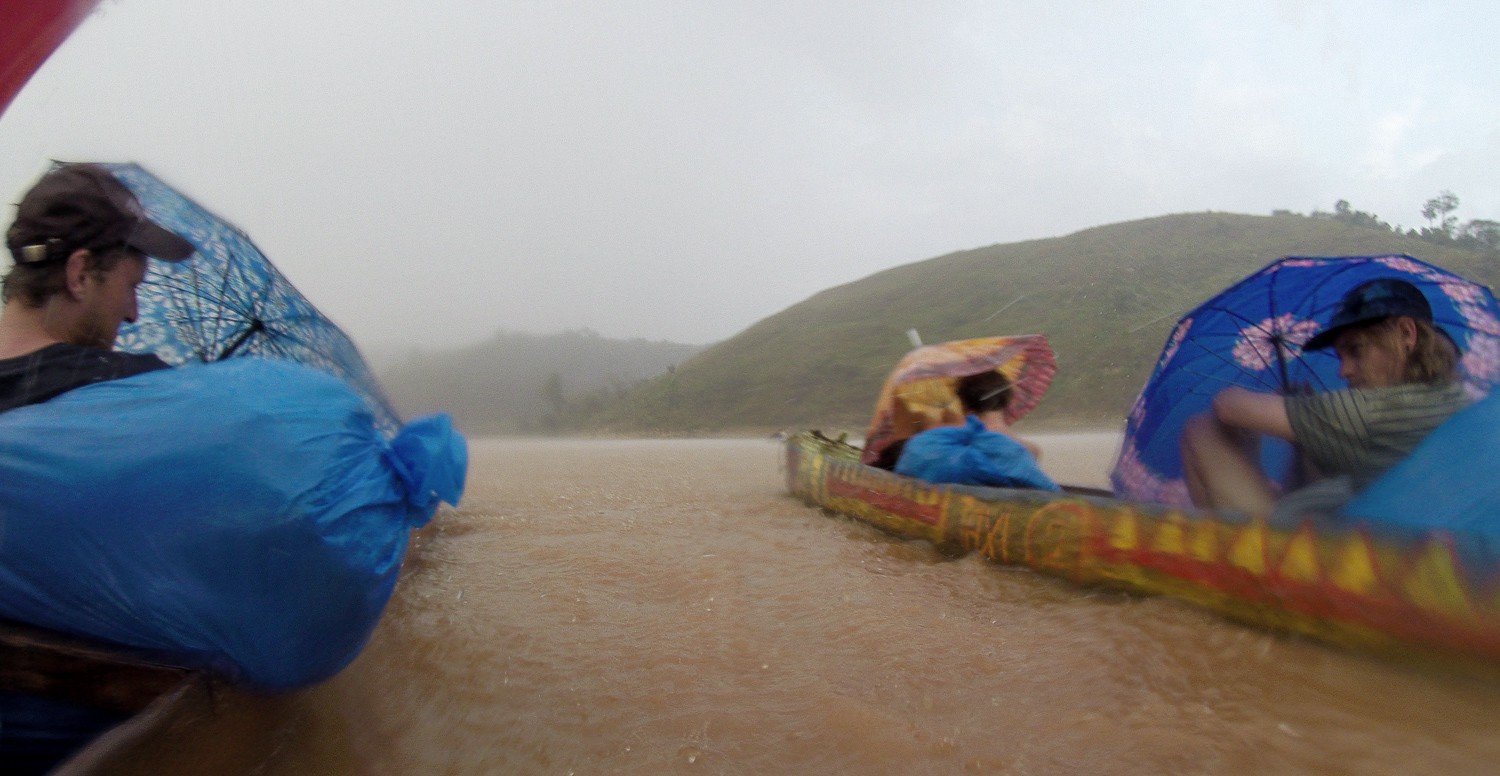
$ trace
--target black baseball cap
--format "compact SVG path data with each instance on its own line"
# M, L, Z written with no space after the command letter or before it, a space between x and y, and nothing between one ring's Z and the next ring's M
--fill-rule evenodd
M1395 278L1379 278L1362 283L1343 296L1327 328L1309 340L1304 346L1304 350L1318 350L1330 347L1341 332L1350 328L1390 317L1405 316L1432 323L1433 317L1430 303L1416 286L1406 281Z
M122 244L156 259L173 262L187 259L196 250L192 243L149 219L135 195L106 169L95 164L66 164L49 171L26 194L18 206L16 219L7 232L7 245L17 265L30 264L65 258L78 249L98 250Z

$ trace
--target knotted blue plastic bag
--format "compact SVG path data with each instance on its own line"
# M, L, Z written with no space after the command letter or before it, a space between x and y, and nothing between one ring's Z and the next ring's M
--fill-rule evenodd
M1056 491L1061 489L1040 468L1030 453L1017 441L1005 435L989 431L976 416L968 415L963 426L933 428L918 434L906 442L895 469L896 473L932 482L996 487L1041 489Z
M167 658L214 669L254 687L283 690L323 680L347 665L365 645L391 594L413 529L429 521L441 501L458 504L467 467L466 444L443 415L407 424L391 441L380 434L363 399L337 378L298 364L251 359L165 370L79 388L47 402L0 413L0 617L157 652Z
M1367 527L1377 533L1413 540L1441 533L1450 538L1468 574L1487 584L1500 569L1500 477L1495 476L1500 456L1500 393L1495 393L1455 414L1431 433L1408 457L1390 469L1342 509L1341 519Z

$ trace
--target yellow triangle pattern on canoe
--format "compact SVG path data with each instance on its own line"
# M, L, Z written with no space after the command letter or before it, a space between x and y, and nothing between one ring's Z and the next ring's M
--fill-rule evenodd
M1309 526L1305 525L1290 541L1278 571L1283 577L1305 583L1314 583L1320 581L1321 577L1317 554L1316 543Z
M1215 520L1195 520L1190 547L1190 553L1196 559L1203 562L1217 562L1219 558L1218 526Z
M1133 512L1125 512L1119 516L1112 527L1109 539L1111 546L1119 550L1126 551L1135 550L1139 545L1139 532L1136 517Z
M1353 533L1348 536L1338 554L1337 560L1329 575L1330 581L1338 588L1351 593L1366 596L1372 595L1380 587L1376 564L1372 556L1368 541L1363 534Z
M1442 540L1431 540L1418 556L1411 572L1403 582L1403 588L1409 600L1423 608L1455 617L1468 618L1473 614L1464 584L1459 575L1452 553Z
M1227 559L1231 564L1247 570L1257 575L1262 575L1266 572L1265 555L1266 540L1265 533L1265 523L1260 520L1255 520L1244 528L1234 540L1228 553Z
M1178 555L1185 554L1186 548L1183 528L1177 521L1163 521L1159 526L1155 535L1152 548L1156 551Z

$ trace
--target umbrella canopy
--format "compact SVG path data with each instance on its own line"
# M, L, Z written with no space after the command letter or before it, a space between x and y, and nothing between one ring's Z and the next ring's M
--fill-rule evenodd
M297 290L256 247L245 233L208 211L135 164L102 164L136 194L150 219L192 241L197 250L190 260L174 263L150 261L146 280L138 289L139 314L136 322L121 327L115 347L126 352L152 352L171 364L218 361L234 357L255 356L294 361L318 368L342 379L362 395L383 431L392 435L401 424L352 341Z
M961 422L964 414L954 388L961 378L993 369L1004 374L1012 383L1012 395L1004 413L1008 424L1017 421L1037 405L1049 387L1056 370L1054 354L1044 335L1022 335L962 340L918 347L903 357L882 388L866 438L862 461L867 464L876 464L885 448L927 429Z
M1355 287L1374 278L1397 278L1416 285L1430 304L1436 325L1451 337L1462 353L1460 371L1467 391L1474 399L1487 395L1500 379L1500 306L1486 287L1406 255L1326 258L1289 257L1276 261L1234 285L1182 317L1170 335L1157 364L1130 413L1120 455L1111 474L1114 492L1123 498L1189 507L1178 442L1188 419L1210 409L1213 395L1230 386L1275 393L1334 390L1347 386L1338 376L1339 362L1333 350L1304 351L1301 346L1327 326L1341 298ZM1292 456L1289 444L1267 439L1261 450L1263 469L1285 485Z

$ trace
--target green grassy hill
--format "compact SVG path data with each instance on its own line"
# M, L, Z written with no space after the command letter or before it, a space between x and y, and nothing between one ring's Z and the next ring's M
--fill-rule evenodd
M915 327L925 342L994 335L1038 333L1047 335L1056 350L1059 370L1048 397L1026 422L1028 426L1120 425L1177 318L1224 287L1276 259L1288 255L1328 256L1406 253L1491 285L1500 278L1496 256L1443 246L1386 230L1297 215L1257 216L1215 213L1173 215L1088 229L1065 237L978 248L909 264L821 292L696 355L671 372L648 381L586 421L595 429L621 432L706 433L812 427L863 430L884 377L910 346L905 331Z

